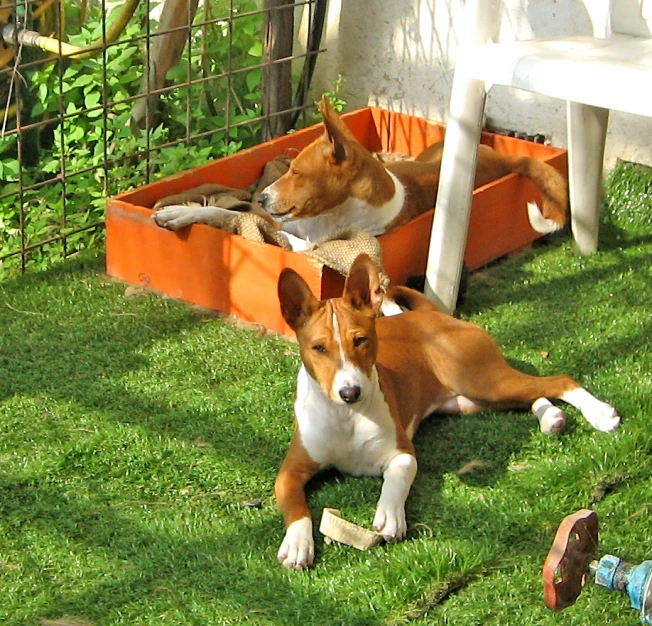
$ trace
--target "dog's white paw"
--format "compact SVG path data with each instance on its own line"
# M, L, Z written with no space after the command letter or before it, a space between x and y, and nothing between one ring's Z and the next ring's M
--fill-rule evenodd
M152 217L156 224L161 227L170 230L175 231L190 225L196 221L193 212L187 206L170 206L158 210L153 213Z
M563 226L553 221L544 217L538 205L534 202L528 202L527 205L528 218L531 226L536 232L543 234L549 234L560 230Z
M535 414L539 421L541 432L548 435L559 434L565 429L565 415L561 409L553 405L550 401L545 398L540 398L533 403L532 408L533 413Z
M287 529L286 533L277 555L278 561L287 568L300 570L308 567L313 563L314 557L314 540L312 534L312 521L308 518L303 518L290 524Z
M611 431L619 427L621 423L620 417L615 409L611 406L596 399L595 402L590 404L583 413L584 416L591 425L598 430L605 432Z
M382 535L385 540L389 542L402 540L406 536L407 528L404 506L398 506L388 503L383 503L381 499L378 504L373 523L373 527L375 531Z
M565 429L566 422L564 412L559 408L554 406L550 406L539 419L541 433L552 435L562 433Z
M595 428L600 431L607 432L616 429L621 423L620 417L612 406L598 399L583 388L579 387L563 394L560 398L579 409L586 420Z

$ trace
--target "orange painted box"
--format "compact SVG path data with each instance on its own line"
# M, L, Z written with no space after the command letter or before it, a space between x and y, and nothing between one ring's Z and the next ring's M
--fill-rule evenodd
M323 132L322 125L316 125L113 197L106 204L106 262L108 275L133 284L147 286L170 296L227 313L285 334L291 332L282 318L277 298L276 285L281 270L288 266L300 273L318 297L325 298L340 295L344 279L334 271L304 254L291 252L275 246L251 241L206 225L196 224L176 233L157 227L152 218L152 207L157 200L205 183L217 183L240 188L248 187L259 178L265 163L289 151L302 149ZM511 174L474 191L465 262L473 270L529 244L540 236L529 225L525 204L530 201L540 202L540 193L531 182L515 174ZM446 127L410 115L369 107L341 116L358 140L370 150L416 155L428 146L443 139ZM386 271L392 281L403 284L409 275L424 275L433 214L431 210L394 232L379 237ZM503 154L531 156L547 162L567 176L567 156L565 150L504 136L485 133L481 140Z

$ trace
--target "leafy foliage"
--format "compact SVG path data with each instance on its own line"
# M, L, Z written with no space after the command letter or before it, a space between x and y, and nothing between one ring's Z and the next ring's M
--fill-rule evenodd
M33 120L51 120L46 126L28 136L23 132L23 153L28 152L32 166L18 160L16 133L0 139L0 279L15 272L21 261L20 249L53 240L28 252L27 264L39 268L93 245L104 236L101 229L106 198L157 177L168 175L254 144L260 139L260 68L245 69L260 64L262 55L262 15L249 14L258 8L256 0L242 0L233 3L232 21L228 20L230 3L225 0L206 4L198 13L195 22L210 22L193 28L181 62L167 74L167 84L173 87L161 96L161 113L146 133L133 128L131 114L135 96L140 92L145 71L144 52L141 40L143 15L136 15L126 28L118 45L109 46L103 54L70 62L53 60L25 73L33 103L26 113ZM70 43L83 46L102 37L101 11L96 5L77 34L68 36ZM79 8L70 4L66 7L68 24L79 22ZM108 16L107 24L116 18L119 7ZM157 21L150 19L150 32L156 32ZM237 69L230 77L225 73Z

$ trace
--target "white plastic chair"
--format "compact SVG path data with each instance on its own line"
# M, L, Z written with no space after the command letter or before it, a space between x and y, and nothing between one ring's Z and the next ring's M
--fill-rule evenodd
M498 32L499 0L467 0L463 33L454 76L426 279L426 294L445 310L452 312L455 308L467 237L474 175L486 93L493 84L505 85L567 100L567 131L571 225L579 253L589 254L597 250L604 147L610 109L652 117L652 0L611 0L605 12L607 23L595 30L594 36L571 36L496 44L492 42Z

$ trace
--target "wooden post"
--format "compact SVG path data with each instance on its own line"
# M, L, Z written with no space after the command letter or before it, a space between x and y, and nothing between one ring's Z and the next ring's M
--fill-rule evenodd
M277 113L290 109L292 105L291 60L279 63L273 62L292 56L294 35L294 8L291 0L265 0L265 7L268 11L265 15L265 24L263 62L268 65L263 66L263 112L267 118L264 125L263 134L263 140L268 140L284 134L290 129L292 114L288 112L277 116Z

